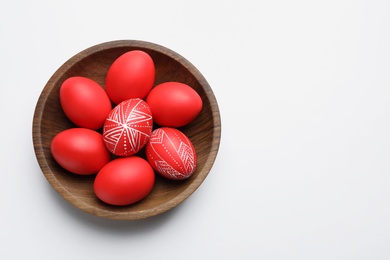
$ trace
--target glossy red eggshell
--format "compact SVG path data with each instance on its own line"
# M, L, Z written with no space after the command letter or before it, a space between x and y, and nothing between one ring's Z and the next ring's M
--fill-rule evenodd
M153 188L155 177L153 169L147 161L137 156L133 156L129 157L119 158L113 160L102 168L97 175L94 182L94 192L99 199L111 205L122 206L132 204L139 201L147 196Z
M147 96L146 101L150 107L153 115L154 122L162 126L171 127L181 127L190 123L198 116L202 108L202 100L198 93L192 88L184 83L176 82L165 82L154 87Z
M97 173L100 169L110 161L111 155L104 145L103 138L101 134L93 130L84 128L71 128L58 133L53 139L51 143L51 152L55 160L61 166L65 169L75 174L86 175Z
M157 129L152 132L150 139L146 146L146 155L147 159L154 169L161 175L169 179L176 180L181 180L189 178L194 172L196 168L196 154L195 149L189 138L182 132L175 128L163 127Z
M155 78L155 68L154 63L150 55L143 51L139 50L134 50L125 53L120 56L113 62L108 71L106 77L106 90L111 100L116 104L118 104L123 101L132 98L138 98L142 99L145 98L152 88Z
M137 98L126 100L117 105L109 114L104 124L103 131L103 138L106 146L110 152L118 156L131 156L138 152L144 147L148 140L152 131L153 123L152 115L149 107L146 102L141 99Z
M60 102L63 110L67 117L75 124L80 127L92 129L98 129L102 127L108 114L112 108L110 99L103 88L96 82L88 78L77 76L66 79L62 84L60 90Z

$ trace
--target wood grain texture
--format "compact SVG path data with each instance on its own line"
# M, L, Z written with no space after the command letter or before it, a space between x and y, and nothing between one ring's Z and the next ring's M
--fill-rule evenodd
M216 99L207 81L195 67L187 60L175 52L157 44L147 42L130 40L123 40L104 43L91 47L77 54L62 65L49 80L43 90L36 105L33 121L33 141L36 157L44 175L48 181L61 196L76 207L91 214L105 218L121 220L131 220L140 219L157 215L167 211L181 203L199 187L207 176L216 158L220 144L221 128L220 114ZM82 76L90 78L98 82L104 89L106 72L115 59L125 52L136 49L145 51L151 56L155 63L156 71L155 85L168 81L177 81L187 84L195 89L202 98L203 106L201 113L192 123L179 129L189 137L195 148L197 155L197 168L194 174L188 179L184 181L173 181L165 179L156 174L155 186L150 194L138 203L123 207L111 206L100 201L93 192L93 183L95 175L89 176L79 176L66 171L57 164L51 155L50 148L51 141L55 135L64 130L75 126L63 113L59 100L59 90L63 81L72 76Z

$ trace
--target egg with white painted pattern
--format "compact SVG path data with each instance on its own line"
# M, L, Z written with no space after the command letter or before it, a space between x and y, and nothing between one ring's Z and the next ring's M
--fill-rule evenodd
M151 135L145 149L147 159L156 172L164 177L173 180L183 180L188 178L196 171L196 151L190 139L181 131L175 128L166 127L162 127L154 130Z
M103 130L103 140L108 150L115 155L120 156L130 156L136 154L145 146L149 139L152 132L153 122L151 111L147 103L141 99L137 98L126 100L120 103L112 109L104 123Z

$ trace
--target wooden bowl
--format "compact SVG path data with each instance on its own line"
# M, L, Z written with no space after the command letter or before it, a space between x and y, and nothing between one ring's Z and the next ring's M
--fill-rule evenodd
M175 52L157 44L142 41L122 40L99 44L80 52L63 64L48 81L41 94L37 103L33 120L33 142L36 156L42 171L47 180L59 194L69 202L80 209L91 214L109 219L128 220L140 219L160 214L169 210L181 203L193 193L201 184L207 176L215 160L219 147L221 130L219 108L215 97L207 81L191 63ZM145 51L151 56L155 63L156 71L155 85L168 81L177 81L187 84L195 89L202 98L203 106L201 113L192 123L180 129L189 137L195 148L197 155L197 169L191 177L184 181L172 181L161 177L157 174L154 188L148 196L139 202L128 206L111 206L99 200L95 195L93 189L93 183L96 175L80 176L69 172L60 167L53 158L50 151L50 145L54 136L63 130L76 126L66 117L62 110L59 100L59 89L64 80L73 76L84 76L94 80L105 87L105 77L108 69L114 60L125 52L136 49Z

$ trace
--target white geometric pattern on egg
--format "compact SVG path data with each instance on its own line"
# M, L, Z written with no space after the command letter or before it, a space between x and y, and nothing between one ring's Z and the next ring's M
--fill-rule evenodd
M162 174L168 176L173 179L182 179L187 178L195 171L196 165L196 157L192 148L189 139L185 138L185 136L181 137L177 132L172 130L168 128L161 128L155 130L149 141L149 146L151 150L153 150L154 154L159 156L159 158L154 158L154 165L157 171ZM163 149L163 154L161 151L161 146ZM166 131L170 132L168 135Z
M151 133L153 124L150 109L144 101L140 99L129 99L118 104L111 112L104 125L103 132L103 137L107 148L116 155L121 156L128 156L137 153L148 141Z

